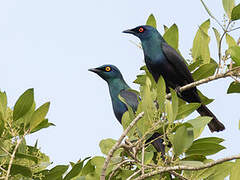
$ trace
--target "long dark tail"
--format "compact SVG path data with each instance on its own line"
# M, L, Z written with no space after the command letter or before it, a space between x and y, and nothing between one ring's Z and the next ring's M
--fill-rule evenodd
M197 110L200 115L203 116L209 116L213 118L208 124L208 126L211 132L217 131L216 132L222 131L226 128L225 127L215 116L205 105L201 105Z

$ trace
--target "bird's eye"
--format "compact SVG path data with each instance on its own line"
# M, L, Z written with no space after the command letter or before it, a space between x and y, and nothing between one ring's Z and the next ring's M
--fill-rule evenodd
M140 33L144 32L144 30L141 26L138 30Z
M108 65L106 68L105 66L105 71L109 72L110 70L111 72L111 69Z

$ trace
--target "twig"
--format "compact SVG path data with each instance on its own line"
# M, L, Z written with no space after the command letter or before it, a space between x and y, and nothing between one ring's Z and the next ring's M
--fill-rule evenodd
M142 171L140 170L137 171L127 178L126 180L130 180L139 173Z
M226 31L229 32L234 31L238 29L240 29L240 27L236 27L238 28L233 28L233 29Z
M145 145L143 142L142 151L142 157L141 164L142 168L141 169L141 173L144 174L144 157L145 149Z
M119 168L126 163L131 162L135 162L135 160L127 160L129 159L125 160L119 163L112 171L108 179L109 180L111 180L112 177Z
M228 28L232 21L230 19L227 25L226 29L223 28L224 31L220 39L218 49L218 53L219 61L217 71L217 75L221 66L222 55L221 50L221 46L223 38L228 31Z
M10 157L10 159L8 167L7 173L5 177L5 180L8 180L10 173L10 172L14 158L18 148L21 143L26 135L29 133L29 130L27 130L22 137L18 140L17 141L16 145Z
M209 168L221 163L236 159L240 159L240 155L236 155L232 156L220 159L217 160L203 165L197 167L185 166L180 165L171 167L159 167L158 169L147 174L142 175L139 177L134 180L141 180L155 175L160 174L164 172L169 172L179 170L190 170L195 171L204 169Z
M207 83L214 80L227 77L231 76L232 74L235 70L239 70L240 68L240 67L235 67L237 68L233 68L233 69L228 71L225 73L221 73L208 77L204 79L202 79L198 81L188 84L180 88L179 91L181 92L194 87L202 84ZM171 98L171 94L170 93L166 95L166 98L169 99Z
M170 171L170 173L182 180L189 180L180 174L174 171Z
M105 180L106 172L108 165L114 153L119 147L122 141L125 137L127 134L131 129L138 121L139 120L143 117L144 113L145 112L142 112L138 114L138 115L130 124L125 130L122 134L119 139L112 148L109 152L105 160L102 170L100 177L101 180Z

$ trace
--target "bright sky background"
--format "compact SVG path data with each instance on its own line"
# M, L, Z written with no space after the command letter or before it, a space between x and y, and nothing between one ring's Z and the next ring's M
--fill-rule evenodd
M132 83L139 71L140 66L144 64L142 51L129 41L139 42L137 38L121 33L124 30L145 23L149 15L153 13L157 19L159 32L163 33L163 24L170 26L174 23L178 24L179 32L180 50L185 58L189 57L189 50L192 46L193 39L199 25L209 18L200 1L181 0L157 1L151 0L147 1L125 0L118 1L106 0L90 0L86 1L80 0L43 0L39 1L25 0L12 0L10 1L0 1L0 64L1 68L0 85L1 90L6 91L10 107L25 90L32 87L35 89L35 98L38 106L47 101L51 102L50 110L48 116L49 120L54 123L57 127L50 127L32 135L27 138L28 143L33 144L38 139L42 151L48 155L55 164L66 164L70 161L76 161L87 156L102 155L98 146L101 139L108 138L118 138L122 132L122 128L115 118L112 109L107 84L96 75L86 70L107 63L115 64L122 72L125 79L131 87L137 90L138 86ZM216 99L209 107L225 125L227 129L223 132L211 134L207 127L203 135L218 136L227 139L223 144L229 149L219 152L216 158L239 153L239 142L240 132L237 127L240 117L240 111L239 106L240 98L239 94L226 95L227 89L232 80L219 80L199 87L206 96ZM215 16L222 20L224 11L220 0L204 0ZM217 60L217 50L213 31L210 29L211 41L211 56ZM212 19L211 24L220 29ZM235 35L239 35L239 30Z

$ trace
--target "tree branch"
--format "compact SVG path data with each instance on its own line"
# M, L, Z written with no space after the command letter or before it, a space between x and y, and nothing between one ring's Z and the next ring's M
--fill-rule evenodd
M118 149L123 139L124 139L127 134L131 129L138 121L139 120L144 116L144 112L139 113L138 115L130 124L125 130L122 134L119 139L112 148L109 152L105 160L102 170L100 177L101 180L105 180L106 172L108 165L110 161L113 156L114 152Z
M233 72L239 70L240 68L240 67L235 67L237 68L232 68L234 69L230 70L225 73L221 73L208 77L204 79L202 79L198 81L191 83L181 87L179 90L181 92L186 90L197 86L202 84L207 83L214 80L227 77L232 76ZM169 99L171 98L171 94L170 93L166 95L166 98Z
M134 180L141 180L155 175L160 174L164 172L169 172L179 170L190 170L195 171L204 169L212 167L218 164L219 164L232 160L236 159L240 159L240 155L236 155L228 157L220 159L219 159L215 161L202 165L198 167L184 166L180 165L171 167L162 167L156 168L158 169L147 174L142 175L139 177Z
M15 158L15 155L19 146L23 140L25 136L29 133L29 130L27 130L24 134L17 142L12 154L11 154L9 163L6 176L5 175L5 180L8 180L10 173L10 172L14 158Z

